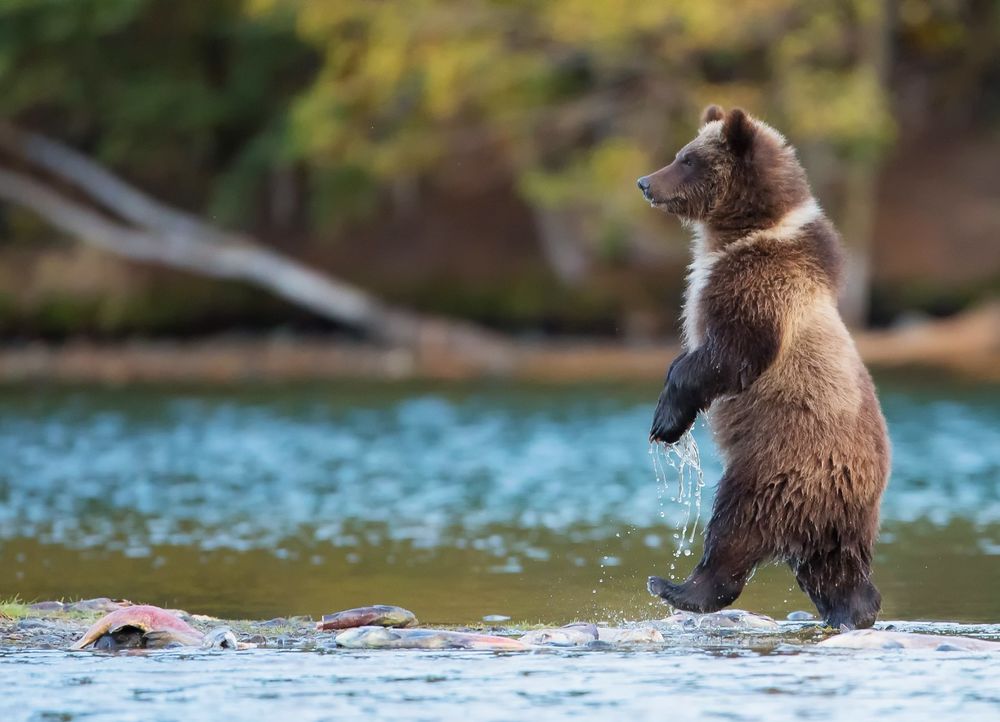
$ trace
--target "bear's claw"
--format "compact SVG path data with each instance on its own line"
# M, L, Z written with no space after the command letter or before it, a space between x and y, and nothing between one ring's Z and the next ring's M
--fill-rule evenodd
M672 598L677 591L677 585L665 579L655 576L649 576L647 582L647 589L651 595L659 597L669 603L673 604Z

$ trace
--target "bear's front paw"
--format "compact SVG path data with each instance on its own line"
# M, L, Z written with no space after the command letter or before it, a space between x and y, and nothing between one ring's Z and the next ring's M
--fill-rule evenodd
M693 424L695 415L685 413L676 406L667 402L663 399L656 409L649 437L651 442L664 442L668 444L676 443Z

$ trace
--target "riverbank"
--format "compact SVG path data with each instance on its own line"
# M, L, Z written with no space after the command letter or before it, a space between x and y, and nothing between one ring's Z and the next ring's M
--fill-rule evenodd
M125 384L138 382L231 383L250 381L299 381L352 378L379 379L466 379L496 377L528 381L565 382L596 380L661 380L668 361L678 353L679 343L624 344L607 341L567 339L521 340L486 335L474 341L450 336L447 330L431 328L413 347L387 347L350 341L288 336L221 338L193 341L138 341L115 343L70 342L58 345L35 343L0 347L0 382L52 381L75 383ZM1000 381L1000 302L993 302L948 319L915 321L893 329L856 332L856 343L866 363L880 369L912 367L938 369L984 381Z
M46 601L29 604L17 602L0 603L0 648L24 650L70 650L95 622L110 613L140 609L127 600L97 598L72 602ZM613 632L632 631L617 646L665 646L668 637L693 633L714 636L738 633L744 636L741 644L766 644L760 639L771 637L773 642L794 640L798 643L814 643L829 637L833 631L822 627L809 612L796 612L798 621L778 623L768 617L731 610L714 615L694 615L680 613L636 626L608 629ZM221 628L231 629L242 648L283 649L310 651L336 648L338 633L361 622L322 631L311 616L278 617L266 620L228 619L174 609L165 611L202 634ZM513 623L506 617L485 616L483 620L464 624L436 623L429 627L440 631L489 635L514 640L528 633L533 646L609 648L610 644L590 644L584 627L597 627L588 622L558 628L544 623ZM425 649L448 649L447 645L427 645ZM380 644L358 645L377 649ZM419 626L414 617L412 624L403 626Z
M820 718L833 722L876 719L886 722L991 718L1000 699L995 689L996 655L987 652L910 650L906 648L851 650L740 634L714 637L682 635L660 649L557 649L504 653L457 650L415 650L395 651L318 646L310 650L266 647L243 651L187 649L147 652L100 653L13 649L0 653L0 671L11 693L0 698L0 719L18 722L85 719L100 722L138 722L154 719L212 722L222 716L233 719L284 719L293 709L295 719L310 722L337 720L484 720L536 719L559 720L601 719L658 720L666 713L680 722L714 718L778 722Z
M187 647L197 649L277 649L307 651L333 650L339 647L378 649L393 649L381 639L345 641L339 634L352 627L361 627L360 632L376 629L363 624L422 628L393 630L400 635L438 633L445 639L415 639L409 649L477 649L481 651L526 651L533 648L574 648L601 651L612 649L714 646L720 644L736 648L773 649L780 645L809 646L816 644L857 649L897 649L892 636L910 635L910 648L937 649L940 644L967 644L970 650L992 652L1000 646L1000 626L991 624L975 625L940 622L880 622L872 632L843 635L825 627L811 612L795 611L782 621L735 609L704 615L676 612L661 619L611 626L610 621L578 622L560 627L543 624L512 624L507 617L487 618L470 624L433 624L428 631L406 610L391 608L409 614L410 620L401 624L386 620L345 620L345 615L377 611L381 607L366 607L324 617L324 621L337 617L341 621L323 630L311 616L278 617L266 620L226 619L180 610L167 610L135 605L126 600L99 598L70 602L0 603L0 648L8 650L72 650L89 641L85 649L94 650L93 625L96 621L140 619L139 610L156 610L163 619L174 619L196 639L175 641L165 648ZM232 631L230 646L201 643L201 637L215 631ZM123 652L146 644L133 639L117 650ZM463 642L473 634L480 646L466 646ZM449 644L448 634L460 642ZM174 640L160 636L159 642ZM871 642L864 637L874 634Z

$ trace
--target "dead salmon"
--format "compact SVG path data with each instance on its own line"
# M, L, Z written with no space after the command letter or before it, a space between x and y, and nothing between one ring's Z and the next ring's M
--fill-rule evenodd
M396 627L401 628L417 626L418 621L413 612L397 606L385 605L373 605L371 606L350 609L337 612L323 616L321 621L316 624L316 628L323 631L338 630L367 626Z
M152 605L136 605L121 608L106 615L92 625L82 637L69 648L75 650L90 648L106 650L133 648L161 648L171 646L201 646L204 635L170 612Z
M932 634L869 629L844 632L819 642L817 646L850 649L914 649L948 651L1000 652L1000 641L991 641L959 636L951 636Z
M423 649L432 650L455 649L486 651L520 651L529 649L527 645L517 640L504 637L474 633L428 629L394 629L378 626L364 626L346 630L336 634L335 641L338 646L355 649Z

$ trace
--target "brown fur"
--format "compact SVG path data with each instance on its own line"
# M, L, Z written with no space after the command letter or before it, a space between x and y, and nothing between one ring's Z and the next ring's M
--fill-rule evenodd
M736 110L724 117L717 106L705 110L707 124L671 165L639 181L649 201L700 225L685 310L685 351L672 365L654 417L651 439L673 443L691 426L698 412L710 410L710 423L725 461L701 562L682 585L651 576L649 589L678 608L711 612L734 602L756 565L767 560L785 560L831 626L867 627L875 621L881 597L869 580L873 545L877 536L879 504L889 471L889 442L874 387L836 308L840 276L839 236L816 204L793 150L776 131Z

